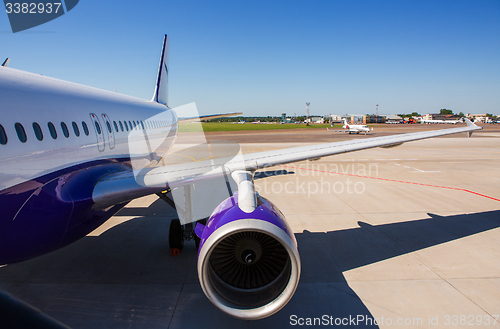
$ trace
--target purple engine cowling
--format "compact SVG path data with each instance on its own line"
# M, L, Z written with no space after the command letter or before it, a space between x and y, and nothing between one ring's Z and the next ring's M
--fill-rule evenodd
M198 273L201 286L208 299L226 313L243 320L256 320L272 315L284 307L294 294L300 278L300 258L295 237L279 209L269 201L259 196L257 208L249 214L239 208L237 202L237 191L235 195L225 200L216 208L205 226L198 224L195 232L201 238L198 259Z

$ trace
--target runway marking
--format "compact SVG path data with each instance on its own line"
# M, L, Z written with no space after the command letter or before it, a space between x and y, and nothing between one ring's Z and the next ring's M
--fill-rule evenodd
M415 168L414 168L407 166L402 166L408 169L411 169L416 171L425 173L432 172L441 172L439 171L426 171ZM401 165L397 163L394 165L400 166L401 166Z
M298 167L291 166L287 165L278 165L281 167L289 168L297 170L306 170L325 173L330 174L335 174L348 176L362 178L372 179L386 181L401 183L416 185L429 187L433 187L445 189L461 191L469 193L486 198L494 200L500 202L500 199L492 197L476 192L467 189L429 184L413 182L404 181L384 178L375 177L359 175L328 171L313 169Z

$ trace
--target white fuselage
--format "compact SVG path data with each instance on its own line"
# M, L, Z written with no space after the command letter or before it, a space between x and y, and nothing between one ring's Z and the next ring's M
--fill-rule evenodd
M145 130L150 137L158 136L163 139L167 136L171 137L157 152L166 153L172 144L177 128L177 118L172 110L158 103L71 83L0 66L0 98L1 114L0 123L8 140L4 145L0 144L0 191L16 185L65 168L97 161L130 161L129 142L129 133L134 130ZM42 141L37 137L35 125L39 126L43 136ZM52 138L49 124L54 126L57 137ZM84 122L88 131L88 136L85 132ZM63 128L64 124L67 128L67 134Z
M343 128L348 130L350 134L351 133L358 133L362 132L366 134L367 133L370 131L369 127L365 125L358 125L348 124L346 120L344 118L343 122L344 122Z

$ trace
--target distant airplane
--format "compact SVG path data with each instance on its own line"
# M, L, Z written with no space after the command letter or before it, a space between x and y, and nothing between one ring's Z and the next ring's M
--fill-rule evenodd
M394 146L406 142L464 132L470 133L481 128L466 120L467 126L463 127L331 143L301 146L292 148L237 155L219 163L211 156L193 162L158 165L164 160L168 160L177 135L180 121L192 121L193 117L181 118L167 106L168 56L168 39L165 34L154 95L151 101L106 91L0 66L0 101L2 108L0 123L0 265L18 262L49 253L81 239L105 222L131 200L154 193L171 205L167 195L184 190L186 196L199 191L188 189L195 183L209 182L210 190L190 206L178 207L179 217L183 213L186 220L172 219L168 239L173 252L181 250L184 239L196 238L199 245L197 269L202 289L211 302L224 312L240 319L253 320L269 316L281 310L293 296L300 278L301 262L294 233L277 207L255 191L253 176L256 170L283 164L371 148ZM206 222L202 223L208 216L191 213L192 206L217 197L212 182L222 180L226 195L222 200L215 200L218 205ZM352 132L368 132L367 126L349 125L345 122L345 128ZM205 119L239 114L231 113L201 117ZM237 191L231 189L231 182L236 183Z
M360 132L364 132L365 136L368 132L373 131L373 127L370 129L368 126L364 125L356 125L348 124L346 119L344 117L343 121L344 125L342 128L346 130L335 130L329 129L327 128L328 131L343 132L348 132L349 134L354 133L359 134Z

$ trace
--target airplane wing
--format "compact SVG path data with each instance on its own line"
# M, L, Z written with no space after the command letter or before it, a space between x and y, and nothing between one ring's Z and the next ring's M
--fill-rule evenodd
M277 150L244 154L239 153L239 156L227 158L210 159L184 164L177 164L143 169L139 171L125 171L109 174L96 183L93 193L94 208L103 209L112 205L129 201L136 198L185 185L221 177L226 177L235 173L250 172L263 168L310 159L317 159L321 157L379 147L389 147L412 141L466 132L470 134L474 131L482 129L466 119L467 127L437 130L356 140L320 144Z
M342 130L336 130L327 128L326 127L327 131L336 132L345 132L343 133L350 131L346 129Z

